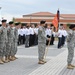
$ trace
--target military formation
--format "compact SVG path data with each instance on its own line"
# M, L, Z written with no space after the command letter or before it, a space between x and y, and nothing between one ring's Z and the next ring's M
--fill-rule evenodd
M0 28L0 64L9 63L7 62L13 61L17 59L17 57L15 56L17 52L17 43L18 45L21 44L25 44L26 49L27 48L31 46L38 45L38 64L44 64L48 61L44 60L46 52L46 45L54 45L55 36L56 37L58 37L58 43L57 48L59 49L63 47L65 43L66 39L67 39L68 54L67 63L67 68L70 69L74 69L75 66L71 64L73 63L72 62L74 54L75 38L75 26L74 24L70 24L68 32L67 32L63 26L60 26L57 33L56 31L55 33L54 27L53 25L49 26L48 24L46 27L46 21L42 20L41 22L40 20L40 25L36 25L36 28L35 25L31 25L30 27L30 24L27 24L25 27L24 25L22 29L21 24L22 23L17 22L19 23L15 23L12 21L9 22L7 26L7 20L4 19L0 22L2 22L2 24Z
M15 26L14 24L13 20L12 22L11 20L7 26L7 22L6 24L7 20L2 20L2 26L0 28L0 64L9 63L7 62L13 61L17 59L17 57L15 57L15 55L17 52L17 45L18 37L18 33L19 23L15 23Z

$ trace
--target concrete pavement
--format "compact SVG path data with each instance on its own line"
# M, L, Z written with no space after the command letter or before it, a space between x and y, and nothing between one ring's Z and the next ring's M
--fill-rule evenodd
M37 69L43 66L41 65L39 65L38 62L38 48L39 47L35 46L29 48L25 48L25 47L23 44L22 46L18 46L18 51L16 57L17 55L18 59L14 61L12 61L8 63L6 63L2 65L0 65L0 75L28 75L35 71ZM60 49L57 49L57 42L55 42L55 45L49 47L47 58L47 61L50 61L59 55L66 50L66 46L65 44L64 48Z

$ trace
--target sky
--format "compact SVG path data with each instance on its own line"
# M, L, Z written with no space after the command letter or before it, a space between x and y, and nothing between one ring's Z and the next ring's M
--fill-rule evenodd
M75 8L74 10L75 6L75 0L0 0L0 8L1 6L0 13L0 20L3 16L3 18L10 20L14 17L17 18L22 17L22 15L23 15L39 12L50 12L55 14L57 11L59 7L59 9L61 14L75 14Z

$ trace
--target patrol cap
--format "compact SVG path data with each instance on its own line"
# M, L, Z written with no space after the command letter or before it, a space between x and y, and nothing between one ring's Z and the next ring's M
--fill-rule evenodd
M18 24L21 24L21 22L18 22Z
M15 22L11 21L9 23L10 25L14 23Z
M21 23L16 22L18 23L15 23L15 26L17 26Z
M75 27L75 24L70 24L69 28L71 29Z
M44 24L46 21L45 20L41 20L40 23L40 24Z
M4 19L1 21L2 23L7 21L8 20Z

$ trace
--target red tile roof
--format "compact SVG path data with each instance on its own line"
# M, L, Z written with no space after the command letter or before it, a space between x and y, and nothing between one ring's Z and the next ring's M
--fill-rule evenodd
M60 21L60 22L73 23L75 23L75 14L60 14L60 18L61 16ZM55 14L48 12L38 12L36 13L29 14L27 15L23 15L23 17L32 17L30 16L37 17L55 17ZM20 22L31 22L29 21L36 22L41 22L39 21L43 18L39 19L41 18L36 19L38 18L32 19L20 18L15 18L16 23L17 21ZM53 19L44 19L48 22L52 22ZM62 18L63 18L63 19L62 20Z
M23 17L28 16L54 16L54 14L49 12L36 12L38 13L26 14L28 15L23 15Z
M38 13L26 14L28 15L23 15L23 17L33 16L36 17L34 16L38 17L36 16L40 17L42 16L45 17L54 17L55 15L55 14L48 12L36 12ZM65 18L75 18L75 14L60 14L60 17Z
M61 14L61 17L66 18L75 18L75 14Z

